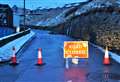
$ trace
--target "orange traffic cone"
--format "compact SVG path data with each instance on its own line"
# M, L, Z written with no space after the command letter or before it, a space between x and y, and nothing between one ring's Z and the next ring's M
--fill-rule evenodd
M37 65L44 65L42 58L42 49L40 47L38 50L38 58Z
M110 60L108 51L108 47L106 47L104 59L103 64L108 65L110 64Z
M13 55L12 56L10 65L18 65L18 64L15 53L16 53L16 50L14 46L12 50L13 50Z

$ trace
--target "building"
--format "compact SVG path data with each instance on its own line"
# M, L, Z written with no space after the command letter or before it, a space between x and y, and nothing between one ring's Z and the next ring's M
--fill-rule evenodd
M13 27L13 12L11 8L10 9L9 5L5 4L0 4L0 26L9 27Z

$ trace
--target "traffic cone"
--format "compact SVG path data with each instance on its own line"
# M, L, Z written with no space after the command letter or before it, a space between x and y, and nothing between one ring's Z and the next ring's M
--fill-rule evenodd
M40 65L38 66L43 65L44 65L42 58L42 49L40 47L38 50L38 60L36 65Z
M108 47L106 47L104 59L103 64L105 65L109 65L110 64L110 60L108 51Z
M12 50L13 50L13 55L12 56L10 65L18 65L17 59L15 54L16 52L16 50L14 46Z

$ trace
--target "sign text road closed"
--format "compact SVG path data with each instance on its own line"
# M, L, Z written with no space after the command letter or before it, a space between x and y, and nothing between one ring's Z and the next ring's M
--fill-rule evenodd
M88 58L88 41L65 41L64 44L64 58Z

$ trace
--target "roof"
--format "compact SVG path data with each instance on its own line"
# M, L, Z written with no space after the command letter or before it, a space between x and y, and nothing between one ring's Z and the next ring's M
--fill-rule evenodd
M0 4L0 7L9 8L10 8L8 4Z
M4 10L9 9L11 12L12 10L8 4L0 4L0 10Z

